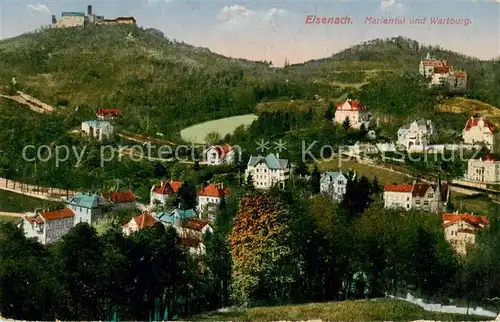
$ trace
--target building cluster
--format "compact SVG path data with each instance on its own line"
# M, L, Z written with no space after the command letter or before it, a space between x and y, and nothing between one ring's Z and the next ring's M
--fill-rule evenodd
M429 86L446 86L451 92L465 92L467 88L467 73L462 70L456 71L451 67L446 60L442 60L431 58L430 54L428 53L425 59L421 60L419 67L419 73L426 78L429 83Z
M51 27L56 28L83 27L93 25L125 24L136 24L135 18L131 17L118 17L114 19L105 19L104 16L100 16L93 13L91 5L88 4L87 13L83 12L61 12L61 17L58 21L55 15L52 16L52 20Z

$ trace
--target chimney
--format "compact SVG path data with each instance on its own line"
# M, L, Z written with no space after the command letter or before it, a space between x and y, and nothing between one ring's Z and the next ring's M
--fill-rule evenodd
M88 15L91 16L92 14L92 5L88 5Z
M57 22L56 15L52 15L52 24L56 24Z
M279 153L276 153L276 158L279 159Z

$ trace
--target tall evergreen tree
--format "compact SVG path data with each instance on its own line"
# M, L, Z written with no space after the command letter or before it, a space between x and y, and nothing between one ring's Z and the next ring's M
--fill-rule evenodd
M325 119L331 122L333 120L334 116L334 105L331 101L328 105L327 109L325 113Z
M311 191L314 194L318 194L320 191L320 185L321 175L316 165L315 164L313 171L311 175L310 183Z
M345 131L348 131L349 130L351 126L351 122L349 118L350 117L346 117L342 124L342 128L343 127Z

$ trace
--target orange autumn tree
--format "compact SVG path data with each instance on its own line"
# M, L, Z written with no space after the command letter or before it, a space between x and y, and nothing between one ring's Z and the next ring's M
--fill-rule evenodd
M233 299L239 303L246 303L250 301L259 299L261 295L266 294L268 298L287 298L295 280L293 259L290 239L292 218L290 209L280 196L280 192L267 192L251 191L242 198L238 213L235 219L230 238L233 262L233 278L232 289Z

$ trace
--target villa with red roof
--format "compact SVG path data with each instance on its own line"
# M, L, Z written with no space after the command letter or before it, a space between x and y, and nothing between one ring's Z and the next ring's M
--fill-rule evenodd
M122 191L110 192L101 194L102 197L107 200L113 202L113 208L116 209L123 209L133 207L135 206L136 196L132 191L128 190L124 190Z
M214 145L209 148L203 152L204 159L207 164L211 165L230 164L234 163L235 159L235 150L232 146L226 145ZM241 155L241 151L237 151L240 153Z
M335 117L335 123L343 124L348 117L350 124L350 128L360 129L363 123L367 129L371 116L371 115L368 111L366 106L362 105L358 100L347 99L344 103L336 106Z
M484 117L477 118L471 117L466 123L465 127L463 131L463 136L464 144L484 144L492 152L498 144L498 139L499 137L497 127L490 122Z
M120 116L121 114L121 110L119 109L99 109L96 114L97 118L101 120L108 120L113 119Z
M211 220L215 220L215 214L217 207L220 203L223 196L226 196L230 194L230 190L223 187L223 184L209 184L201 190L198 194L198 203L197 210L200 214L206 211L208 216Z
M459 255L466 255L468 248L476 243L476 237L477 233L488 225L488 219L484 216L479 216L471 214L460 214L456 213L443 213L442 217L443 221L443 226L445 234L445 238Z
M144 212L133 218L127 223L122 226L122 230L124 235L129 235L143 228L151 227L157 223L158 223L157 219L151 214L147 212Z
M150 197L150 206L158 205L156 204L165 206L168 200L169 196L178 192L179 188L182 186L183 182L177 181L172 181L167 182L162 181L159 185L155 185L151 188Z
M384 207L387 209L403 209L408 210L413 209L431 212L443 212L449 197L449 189L446 183L442 184L439 177L437 184L419 183L413 182L413 184L389 184L384 187Z
M483 158L475 159L468 159L468 167L466 177L467 180L475 181L485 183L500 183L500 160L497 160L493 155L487 155Z
M451 91L456 92L460 92L466 90L467 86L467 73L464 71L454 71L452 67L448 63L446 60L442 60L431 58L430 53L428 53L425 59L421 60L419 67L419 73L429 82L429 86L444 85L448 87Z
M28 215L24 216L22 226L24 233L27 238L35 238L42 244L48 244L56 241L69 232L70 229L74 227L75 223L74 221L75 215L73 211L69 208L65 208L60 210L36 212L32 215Z

